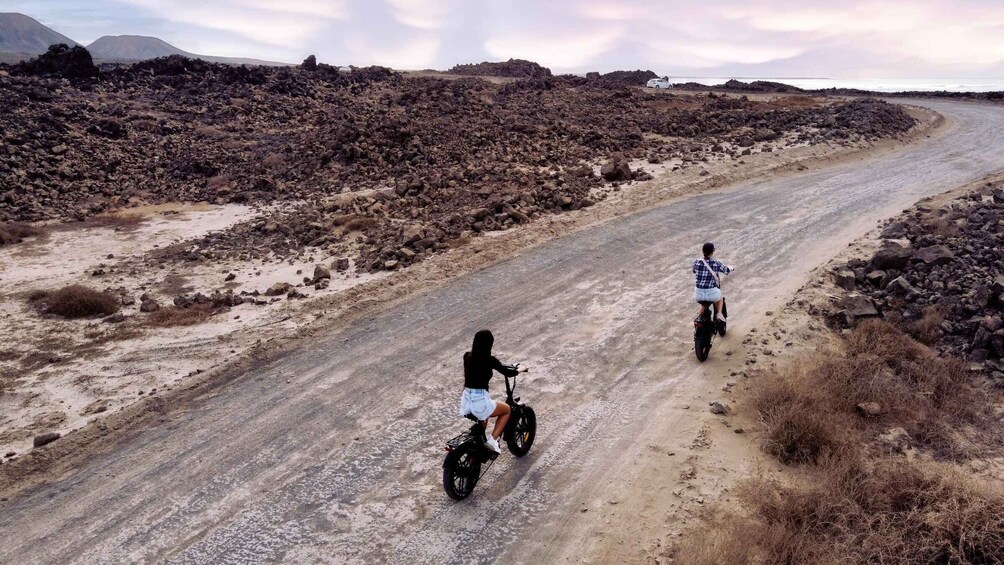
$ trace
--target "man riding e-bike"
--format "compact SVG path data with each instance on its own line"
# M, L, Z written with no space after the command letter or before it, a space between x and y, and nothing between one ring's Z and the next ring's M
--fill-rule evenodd
M721 290L721 285L719 274L731 274L735 268L726 265L711 257L715 251L714 243L706 242L702 246L703 258L694 260L692 269L695 275L695 301L699 303L704 302L714 303L714 313L718 322L725 322L722 309L724 299ZM699 316L704 314L706 306L702 303Z

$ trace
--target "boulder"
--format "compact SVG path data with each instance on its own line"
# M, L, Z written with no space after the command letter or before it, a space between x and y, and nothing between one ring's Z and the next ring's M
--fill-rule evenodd
M990 291L992 295L1002 302L1004 302L1004 275L996 275L991 283L990 287Z
M53 442L60 438L61 434L57 432L50 432L35 436L33 440L33 447L38 448Z
M870 284L875 287L879 287L881 283L885 278L887 274L884 270L873 270L868 272L865 276L865 280Z
M140 312L149 313L159 311L161 307L159 303L155 300L151 298L146 298L148 299L142 301L140 308Z
M908 240L885 240L883 247L872 257L871 266L875 269L900 269L907 265L914 253L914 249Z
M320 265L316 265L313 274L313 281L317 282L323 279L331 279L331 274L330 270Z
M872 299L864 295L857 293L852 293L843 299L843 307L852 320L863 318L879 316L879 312L875 304Z
M600 173L603 179L609 181L622 181L631 180L632 176L632 172L627 162L622 159L614 158L601 167Z
M856 279L854 272L848 269L839 269L834 274L836 285L847 290L851 290L855 289Z
M913 256L913 260L922 262L929 265L944 265L950 263L955 260L955 255L948 248L943 245L932 245L918 250Z
M709 408L710 412L717 415L723 415L728 412L728 408L727 404L726 404L717 401L709 403Z
M886 290L891 293L901 295L906 295L917 291L904 277L900 276L890 281L886 287Z
M282 282L278 282L273 285L265 292L265 296L278 296L286 294L290 292L293 287L290 283Z
M348 258L338 258L333 264L334 269L339 272L343 272L348 270L350 263Z

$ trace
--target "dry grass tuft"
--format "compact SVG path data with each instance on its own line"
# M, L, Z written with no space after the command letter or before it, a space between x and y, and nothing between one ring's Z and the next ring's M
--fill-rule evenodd
M858 458L827 461L814 476L810 486L787 487L760 478L746 482L735 492L744 515L720 513L712 518L716 527L698 530L678 546L677 562L698 565L718 563L874 563L912 565L935 563L1004 564L1004 489L1000 484L973 479L943 465L910 463L902 459L868 465Z
M185 308L169 307L163 308L146 316L145 321L146 325L159 328L187 326L196 325L206 322L219 311L213 308L211 304L204 304Z
M764 427L764 449L786 464L815 463L818 458L862 441L859 435L874 436L894 423L905 427L919 446L930 449L935 456L943 458L965 457L972 449L970 436L983 434L992 417L992 410L985 392L973 384L967 375L965 364L961 360L941 358L890 323L874 320L860 325L846 340L846 351L841 354L818 354L787 367L763 374L745 402ZM878 403L884 412L881 416L865 420L855 415L855 406L868 402Z
M940 339L943 334L940 326L946 319L949 310L943 305L925 307L922 313L922 318L906 325L906 331L916 339L925 344L929 345L933 345Z
M25 223L14 222L8 223L0 223L0 247L21 243L27 237L34 237L43 235L46 232L40 227Z
M71 285L55 291L33 291L29 296L29 302L33 303L45 314L50 314L70 319L111 315L119 310L119 302L116 296L80 285Z

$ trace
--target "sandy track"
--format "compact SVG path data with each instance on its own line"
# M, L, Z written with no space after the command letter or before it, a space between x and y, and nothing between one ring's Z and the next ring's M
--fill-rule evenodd
M946 190L1003 167L1004 110L987 106L922 102L953 120L944 135L871 158L777 178L749 182L609 222L539 246L512 259L452 281L253 370L197 404L165 412L162 425L134 434L114 452L93 458L80 472L2 502L0 562L139 562L228 563L271 561L332 562L547 562L592 556L644 560L649 536L657 534L669 510L662 505L688 465L698 465L687 454L709 419L704 408L741 358L740 338L804 282L810 272L876 223L921 197ZM502 456L467 503L450 503L439 486L442 442L465 427L454 411L460 382L459 358L475 329L493 328L500 357L532 366L520 394L537 409L540 429L535 447L523 460ZM731 335L717 344L709 363L698 366L691 353L689 257L706 238L719 242L723 259L741 269L726 286L734 321ZM744 468L741 458L725 465L735 473Z

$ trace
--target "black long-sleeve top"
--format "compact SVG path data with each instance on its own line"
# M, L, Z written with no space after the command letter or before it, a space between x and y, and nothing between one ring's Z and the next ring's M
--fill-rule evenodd
M470 352L466 352L463 357L464 365L464 386L467 388L489 390L489 379L490 381L494 370L511 377L519 372L509 369L493 356L474 358Z

